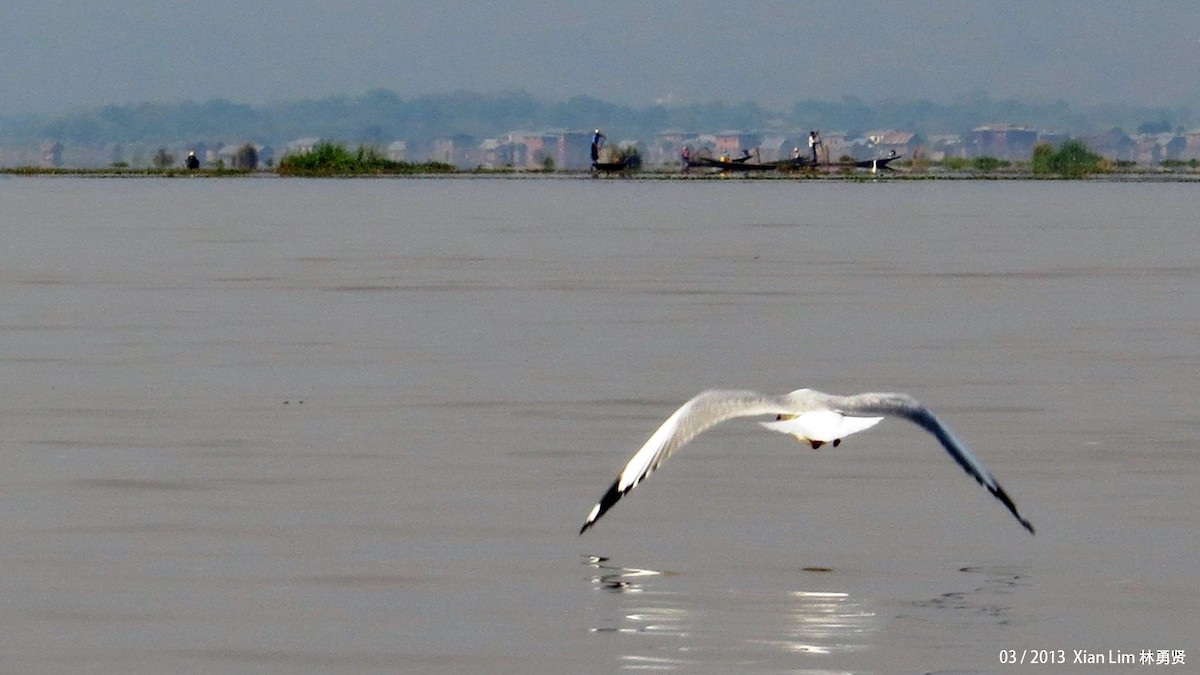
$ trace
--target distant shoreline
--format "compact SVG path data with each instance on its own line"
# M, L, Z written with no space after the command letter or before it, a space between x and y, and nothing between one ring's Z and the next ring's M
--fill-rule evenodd
M909 181L1007 181L1018 180L1041 181L1130 182L1200 182L1200 170L1153 170L1093 173L1080 177L1071 176L1036 174L1030 171L961 172L933 171L914 172L903 170L874 173L863 171L844 172L836 170L815 172L732 174L715 172L643 171L622 175L595 174L589 171L563 171L467 170L419 173L351 172L312 176L281 175L273 169L252 171L224 169L144 168L98 168L94 169L70 168L14 167L0 169L0 177L82 177L89 178L262 179L307 180L318 178L342 180L363 179L451 179L644 181L823 181L846 182Z

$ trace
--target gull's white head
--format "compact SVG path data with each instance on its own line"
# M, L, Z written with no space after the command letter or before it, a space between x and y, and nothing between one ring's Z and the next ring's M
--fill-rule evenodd
M791 391L787 396L800 408L813 409L824 407L819 404L820 396L825 395L808 387Z

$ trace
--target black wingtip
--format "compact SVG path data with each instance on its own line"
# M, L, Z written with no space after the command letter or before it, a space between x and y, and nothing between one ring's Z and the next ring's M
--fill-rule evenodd
M578 532L580 536L594 525L598 516L590 516L585 522Z
M997 482L995 490L990 490L995 497L1000 500L1024 528L1032 535L1036 534L1034 526L1028 520L1021 516L1012 500Z
M581 535L595 524L625 493L619 489L619 478L611 486L595 506L578 533Z

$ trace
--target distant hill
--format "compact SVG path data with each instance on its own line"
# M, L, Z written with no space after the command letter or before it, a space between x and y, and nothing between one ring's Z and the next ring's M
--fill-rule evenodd
M716 102L687 105L629 107L582 95L559 101L539 99L521 91L497 94L459 93L406 98L385 89L354 97L341 97L254 106L224 100L147 103L105 107L62 115L0 118L0 146L51 140L76 145L143 144L181 145L201 141L252 141L280 147L295 138L323 138L350 144L384 145L394 140L421 141L461 133L480 139L498 137L515 130L578 129L604 128L613 139L647 139L664 130L713 132L723 130L816 129L860 132L872 129L901 129L926 135L963 132L982 124L1001 122L1069 132L1087 132L1118 127L1131 133L1141 128L1185 129L1196 123L1196 115L1187 108L1100 107L1081 109L1059 102L1040 103L990 99L982 94L950 104L892 99L875 101L847 98L835 101L801 100L789 110L768 110L752 102Z

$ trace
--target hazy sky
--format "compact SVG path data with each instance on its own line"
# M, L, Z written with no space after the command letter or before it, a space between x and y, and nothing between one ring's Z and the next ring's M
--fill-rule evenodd
M640 107L668 97L680 103L748 98L781 110L802 99L838 100L844 97L952 100L975 93L1033 101L1064 100L1071 104L1114 103L1200 106L1200 2L1091 0L913 1L519 0L203 0L104 0L0 0L0 114L69 111L107 104L223 98L251 104L364 93L381 87L405 96L461 90L488 92L522 90L554 100L582 94Z

